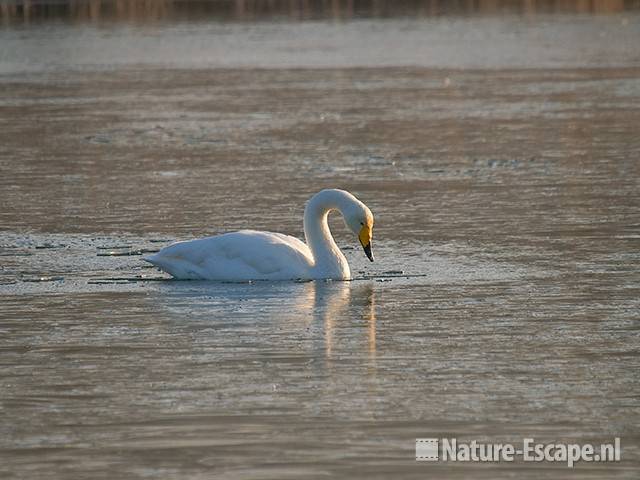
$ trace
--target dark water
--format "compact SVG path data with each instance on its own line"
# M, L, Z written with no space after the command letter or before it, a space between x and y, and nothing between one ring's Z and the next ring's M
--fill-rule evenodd
M461 16L375 19L343 22L166 22L159 25L39 23L0 30L0 362L0 477L5 478L317 478L329 476L364 478L542 478L636 478L640 462L640 315L640 53L640 18L633 10L609 15ZM302 236L302 213L307 197L323 187L345 188L357 194L376 214L376 263L370 265L337 218L332 227L358 279L349 282L223 284L173 281L139 261L142 255L176 240L250 227ZM622 462L579 465L572 470L559 463L415 463L414 438L443 437L517 443L529 435L541 441L602 442L621 437Z

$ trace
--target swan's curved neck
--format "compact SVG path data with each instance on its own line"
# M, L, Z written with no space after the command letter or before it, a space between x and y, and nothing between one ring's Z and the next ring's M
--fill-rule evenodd
M350 271L347 260L336 244L331 234L328 224L328 214L333 210L338 210L342 215L348 204L353 202L350 194L341 190L323 190L311 198L307 204L304 215L304 230L307 244L312 252L315 263L314 269L318 278L331 278L350 279Z

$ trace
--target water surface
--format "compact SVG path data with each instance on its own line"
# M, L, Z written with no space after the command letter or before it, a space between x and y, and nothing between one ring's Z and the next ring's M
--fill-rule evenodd
M240 23L180 22L148 26L42 23L2 29L0 91L0 339L0 472L3 478L319 478L331 475L354 478L498 478L636 478L640 464L639 339L640 75L637 13L626 11L612 15L489 16L368 19L338 24L329 21ZM347 188L368 204L376 216L374 264L370 264L337 217L330 224L356 275L353 281L230 284L174 281L140 261L142 256L174 241L249 227L302 236L302 213L307 197L324 187ZM622 462L565 467L561 464L435 464L414 461L414 438L443 437L517 443L529 435L541 441L604 442L621 436ZM585 43L594 31L608 41Z

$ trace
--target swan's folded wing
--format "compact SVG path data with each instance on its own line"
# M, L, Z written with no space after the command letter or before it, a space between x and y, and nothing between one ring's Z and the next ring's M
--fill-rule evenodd
M245 230L232 233L185 242L179 242L171 245L147 260L178 278L187 279L203 279L241 281L246 280L274 280L308 278L313 262L311 254L307 246L296 238L276 233Z

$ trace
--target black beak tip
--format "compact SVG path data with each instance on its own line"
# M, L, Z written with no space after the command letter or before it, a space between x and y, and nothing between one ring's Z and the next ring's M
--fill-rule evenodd
M373 263L374 259L371 249L371 244L367 244L369 245L363 247L364 249L364 251L369 260Z

